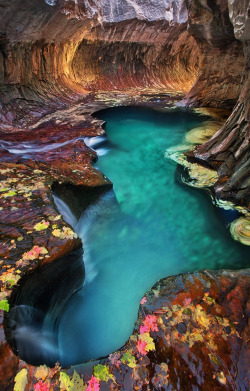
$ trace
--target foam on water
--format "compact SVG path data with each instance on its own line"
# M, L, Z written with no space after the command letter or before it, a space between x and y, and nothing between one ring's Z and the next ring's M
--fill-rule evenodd
M58 211L62 214L65 221L73 227L75 227L77 223L77 219L75 215L73 213L68 205L61 199L54 194L53 195L54 201L57 207Z
M24 155L25 154L31 154L39 152L45 152L57 149L63 146L74 143L79 140L83 139L85 138L79 137L59 143L54 143L45 145L41 145L31 142L22 142L24 143L1 140L0 141L0 146L4 149L11 153Z

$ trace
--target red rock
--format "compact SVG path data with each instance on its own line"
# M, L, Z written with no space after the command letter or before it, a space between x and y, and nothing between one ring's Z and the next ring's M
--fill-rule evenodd
M215 186L216 196L250 208L249 179L249 141L250 137L249 114L249 37L248 2L239 0L183 1L166 2L145 0L143 5L138 0L117 2L111 1L24 1L12 2L0 1L1 14L0 51L0 138L5 143L31 142L44 147L73 140L71 144L63 145L59 148L37 153L35 158L14 155L4 148L0 150L1 180L18 179L10 185L10 194L1 198L0 222L2 231L0 252L2 269L0 275L1 297L9 297L13 282L29 270L59 257L82 245L77 238L60 238L52 234L52 224L38 233L33 227L59 215L52 201L51 183L58 182L90 187L111 185L109 180L91 165L96 156L79 138L103 134L100 122L90 116L97 110L117 104L129 104L150 100L150 94L171 93L187 105L234 108L231 115L222 128L211 140L196 149L193 156L218 170L219 179ZM175 316L166 316L164 307L150 290L145 308L162 319L162 326L155 338L156 350L141 360L135 371L125 365L114 373L124 389L141 389L154 386L186 389L191 385L198 389L246 389L247 339L249 335L245 316L248 273L242 272L216 274L211 272L171 278L158 286L166 305L176 309L184 305L186 316L191 317L189 305L197 312L190 323L181 317L176 324L171 324ZM1 320L1 350L3 362L0 368L4 380L3 389L13 389L13 379L18 368L26 367L29 371L29 382L27 388L32 389L34 369L16 358L6 343ZM218 324L211 324L211 341L205 339L197 332L202 328L207 332L206 325L216 316L227 319L224 334L216 335ZM30 259L34 245L49 252L36 259ZM42 185L30 192L18 192L18 182L28 189L36 182ZM189 327L193 329L191 338L198 337L192 346L185 340ZM61 220L57 224L60 231L71 228ZM53 382L58 387L58 367L53 373ZM135 348L132 339L124 349ZM208 302L205 295L208 291L214 301ZM137 327L139 327L143 316L141 312Z

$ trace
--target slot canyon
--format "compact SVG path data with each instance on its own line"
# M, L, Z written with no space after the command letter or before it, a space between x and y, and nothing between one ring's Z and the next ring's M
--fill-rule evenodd
M0 0L0 335L0 391L163 390L175 391L218 390L249 390L249 366L250 178L250 6L249 0L12 0L8 2ZM67 304L79 306L81 294L86 307L84 315L93 334L93 344L101 347L85 355L80 352L80 332L73 341L67 337L66 320L75 318ZM48 359L38 352L42 343L42 328L46 322L52 324L53 340L49 349L65 344L63 355L53 353ZM132 308L132 300L136 312L116 347L116 333L125 328L115 307ZM36 326L32 344L21 348L17 337L25 322L27 340ZM102 348L101 332L110 322L110 348ZM114 281L103 280L103 291L95 285L106 266L108 278L117 272ZM138 286L136 292L118 280L122 270L128 268L123 278ZM138 275L129 269L132 255L134 264L138 263ZM92 291L86 305L83 288ZM158 268L152 281L145 276ZM66 351L70 345L77 355ZM120 299L112 300L121 289ZM100 289L97 301L91 300ZM98 261L104 269L95 269ZM78 323L85 329L79 314ZM115 266L108 265L113 256ZM100 310L91 312L98 303ZM25 350L33 351L32 358ZM108 249L109 238L113 247Z

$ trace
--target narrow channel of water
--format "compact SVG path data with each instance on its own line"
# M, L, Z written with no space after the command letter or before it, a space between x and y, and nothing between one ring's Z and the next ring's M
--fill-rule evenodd
M143 108L121 107L98 112L97 117L108 122L105 127L108 139L103 138L90 141L91 146L99 152L100 157L96 165L114 184L114 189L98 197L87 208L77 222L69 208L56 198L56 202L61 212L66 211L67 217L82 239L84 249L85 281L81 289L70 297L56 322L58 327L52 330L53 313L49 309L42 327L44 333L53 333L57 346L54 360L59 360L64 366L79 363L106 355L121 347L132 333L137 314L139 303L145 292L161 278L179 273L207 268L214 269L237 269L247 267L249 256L249 248L232 240L226 226L231 217L223 211L213 206L205 192L190 188L180 183L177 166L165 160L164 155L166 149L181 143L186 132L204 122L207 118L186 110L163 112ZM41 364L47 359L41 343ZM29 356L26 360L32 362L32 351ZM22 346L18 348L21 355Z

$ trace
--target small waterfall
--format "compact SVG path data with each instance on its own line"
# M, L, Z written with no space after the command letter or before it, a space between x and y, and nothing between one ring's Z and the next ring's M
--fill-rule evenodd
M22 359L33 365L39 365L42 363L52 366L60 359L58 344L58 327L61 316L68 301L82 286L85 277L84 266L82 259L82 249L79 249L55 261L36 270L28 276L24 277L20 280L20 285L15 288L10 299L10 310L5 317L6 335L14 350Z
M84 141L87 146L92 149L97 153L98 157L105 156L110 150L110 144L106 136L98 136L94 137L88 137L84 138Z
M115 211L119 212L119 207L114 191L110 190L99 197L92 203L88 207L82 214L79 220L74 228L78 235L82 240L84 251L84 261L86 276L84 283L84 285L93 281L97 276L98 272L93 261L90 257L90 251L88 243L91 243L90 234L91 236L91 228L98 224L102 221L106 221L109 215L114 215Z
M8 315L9 320L8 323L8 327L12 333L12 337L15 341L16 349L17 353L23 358L27 358L28 362L32 351L32 362L35 364L41 362L41 358L45 361L52 364L57 361L59 353L57 343L57 339L52 331L53 327L50 329L47 328L43 329L43 321L46 317L44 312L30 305L17 305L11 309Z
M75 227L77 223L77 219L75 215L73 213L68 205L60 198L55 194L53 192L53 195L54 201L59 212L63 217L64 220L74 228L76 228Z
M63 146L77 142L79 140L85 140L81 137L79 137L59 143L52 143L43 145L30 142L12 142L8 141L0 140L0 146L4 149L13 154L19 154L23 155L26 154L30 154L42 152L47 152L53 150L54 150Z

